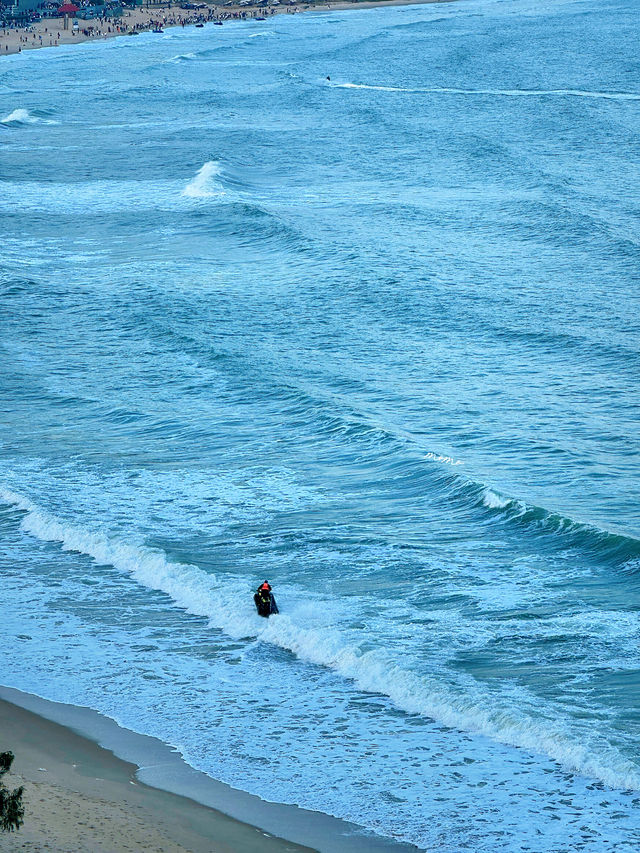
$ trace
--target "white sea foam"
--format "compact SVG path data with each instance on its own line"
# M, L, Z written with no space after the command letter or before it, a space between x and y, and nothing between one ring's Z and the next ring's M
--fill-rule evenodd
M0 120L0 123L5 124L34 124L38 123L49 124L56 124L59 122L49 119L45 119L33 114L27 109L21 108L17 108Z
M489 488L485 488L482 497L482 503L487 507L493 509L505 509L512 501L508 498L506 498Z
M125 542L104 532L87 530L65 522L42 509L26 497L9 490L0 490L0 500L23 511L22 529L42 540L59 542L64 550L78 552L129 574L144 586L168 594L175 604L194 614L207 617L211 624L237 639L253 636L292 652L301 660L329 668L353 682L363 691L386 695L399 709L431 718L453 728L487 736L499 742L549 756L567 769L597 779L614 788L640 790L640 772L637 766L620 755L614 747L605 745L593 749L565 724L549 716L523 711L518 703L505 705L473 688L466 692L455 691L429 674L413 672L398 664L388 652L372 649L364 652L337 629L322 625L306 628L297 621L295 611L265 621L256 616L247 600L246 580L226 575L223 581L193 565L170 562L163 551Z
M28 110L24 109L15 109L15 110L2 119L2 123L34 123L38 120L30 114Z
M224 195L226 190L215 180L221 173L220 164L216 161L208 161L203 165L195 176L184 189L182 195L191 198L204 198Z
M510 97L545 97L549 96L566 97L575 97L618 100L640 100L640 94L636 93L614 92L598 92L582 90L561 89L555 90L515 90L487 89L471 90L446 88L419 90L423 92L462 95L490 95Z
M580 97L585 98L630 101L640 101L640 93L628 92L603 92L583 90L563 89L553 90L549 89L541 90L531 89L527 90L513 89L467 89L444 87L402 87L360 84L347 82L343 83L330 83L334 87L339 88L422 94L435 94L473 96L528 97Z
M429 452L425 454L425 458L434 461L455 466L461 465L464 463L460 460L457 460L452 457L444 455L433 453L435 452Z
M399 87L381 86L361 84L347 82L345 83L332 83L331 85L336 88L357 89L376 90L380 91L399 92L415 92L420 90Z
M215 610L215 576L202 571L195 566L168 562L163 552L124 542L100 532L94 532L68 524L43 510L26 498L11 491L0 491L0 500L13 505L26 512L21 524L22 529L42 540L60 542L64 551L73 551L90 556L99 564L110 565L121 571L127 572L144 585L168 593L175 603L193 614L209 616Z

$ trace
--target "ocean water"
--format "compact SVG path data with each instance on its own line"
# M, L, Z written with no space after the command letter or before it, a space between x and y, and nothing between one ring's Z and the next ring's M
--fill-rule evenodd
M640 842L640 146L640 67L635 0L473 0L457 3L297 15L30 52L0 59L0 271L2 340L0 371L0 682L53 699L86 705L179 748L193 767L265 799L317 809L432 851L636 851ZM252 591L266 577L273 585L282 615L263 621L253 612Z

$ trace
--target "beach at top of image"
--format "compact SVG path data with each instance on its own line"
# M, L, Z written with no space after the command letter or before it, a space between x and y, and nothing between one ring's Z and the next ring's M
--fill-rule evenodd
M128 4L119 2L91 3L86 0L79 0L79 4L42 3L37 0L21 0L17 5L0 4L0 57L32 49L93 41L125 35L134 36L147 32L162 34L165 27L203 26L207 24L221 25L240 20L252 20L262 21L275 14L295 14L303 11L354 8L369 8L382 5L404 5L412 3L452 2L452 0L334 0L312 0L305 2L290 0L230 0L222 3L187 2L183 3L157 2Z

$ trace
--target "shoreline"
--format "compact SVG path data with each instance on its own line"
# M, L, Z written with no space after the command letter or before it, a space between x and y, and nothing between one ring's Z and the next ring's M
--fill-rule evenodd
M202 853L234 851L284 853L331 853L415 853L418 847L373 834L356 825L325 814L262 799L219 782L187 765L178 751L157 739L130 731L92 709L50 701L29 693L0 685L0 751L11 750L15 755L14 765L4 781L9 788L25 784L25 824L19 832L0 834L0 852L40 849L32 845L47 841L50 853L76 850L73 832L88 834L82 849L114 853L134 849ZM155 833L152 847L149 833Z
M73 44L103 41L113 38L153 32L154 28L173 28L218 23L226 24L239 21L264 20L279 14L298 14L311 11L338 11L354 9L367 9L385 6L403 6L453 2L453 0L361 0L312 0L297 2L293 5L270 7L253 6L241 7L239 0L232 6L208 5L205 10L182 10L177 3L166 3L152 7L136 7L125 11L121 18L79 20L77 29L70 28L65 30L63 18L45 18L21 27L0 28L0 57L13 55L27 51Z
M24 784L25 820L19 832L0 834L0 852L42 850L45 846L49 853L72 853L78 849L115 853L139 849L169 853L235 853L239 849L248 853L417 853L417 846L374 834L360 826L323 813L260 798L216 780L188 765L177 750L156 738L135 733L91 708L50 701L38 695L0 685L0 751L11 750L16 758L4 781L10 789ZM79 32L63 29L62 19L47 18L29 26L0 31L0 57L48 47L93 42L138 33L151 32L154 26L182 27L221 20L227 23L276 15L441 3L452 0L342 0L331 2L313 1L275 8L210 6L204 11L181 10L174 4L130 10L122 18L129 31L116 30L113 21L83 20ZM182 21L165 17L178 14Z
M7 701L0 700L1 750L10 749L16 754L11 770L4 778L7 788L23 785L24 824L17 832L0 834L1 852L46 850L50 853L71 853L82 849L96 853L121 853L137 849L157 853L209 853L229 853L238 848L254 853L264 850L270 853L312 853L311 849L288 843L189 800L141 784L135 780L136 767L61 726Z

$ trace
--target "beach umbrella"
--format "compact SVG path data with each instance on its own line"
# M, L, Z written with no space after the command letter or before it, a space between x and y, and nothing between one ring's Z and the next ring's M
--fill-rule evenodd
M79 11L79 7L78 7L71 3L66 3L61 6L57 10L59 14L74 14Z

